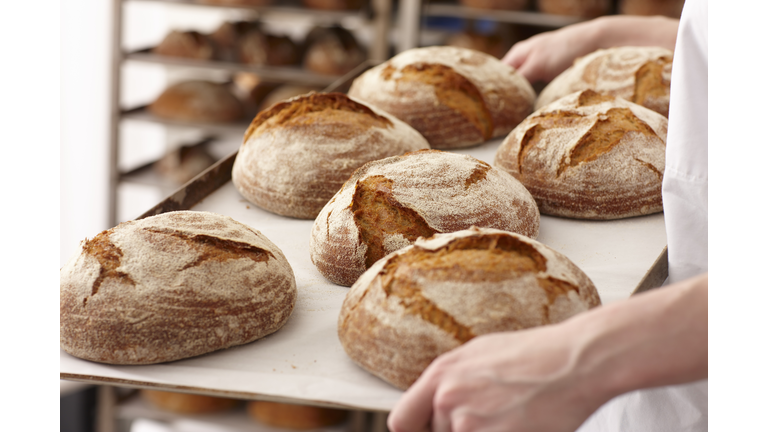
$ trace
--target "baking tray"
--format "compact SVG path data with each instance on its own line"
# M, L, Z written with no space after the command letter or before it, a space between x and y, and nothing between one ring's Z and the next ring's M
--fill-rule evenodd
M246 201L237 191L231 181L231 171L236 152L218 162L141 216L145 217L169 211L182 210L210 211L227 215L260 231L282 250L294 270L299 294L294 312L284 327L276 333L249 344L196 357L157 365L119 366L95 363L79 359L60 350L60 379L137 388L152 388L256 400L265 400L381 412L389 412L403 392L357 367L345 354L336 334L338 313L348 289L328 282L311 263L308 246L313 221L288 218L265 211ZM635 293L657 286L666 278L666 237L663 214L610 221L588 221L542 216L539 241L566 255L591 278L605 304L624 299ZM498 138L476 147L454 151L491 163L502 138Z

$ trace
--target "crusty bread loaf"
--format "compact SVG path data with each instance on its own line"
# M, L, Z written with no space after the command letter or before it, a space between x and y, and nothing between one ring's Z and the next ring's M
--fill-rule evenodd
M439 234L428 240L420 239L413 245L389 255L376 263L352 286L343 303L338 322L338 334L342 345L351 359L364 369L401 389L407 389L436 357L480 335L494 332L511 331L560 322L576 314L600 305L598 293L589 278L565 256L534 240L517 234L486 228L473 228L455 233Z
M269 108L274 104L285 101L294 97L307 94L311 92L320 92L322 88L303 85L283 84L266 94L259 104L259 111L261 111Z
M293 310L297 294L293 271L279 248L259 232L226 216L204 212L178 211L123 223L83 242L81 251L60 270L60 346L73 356L97 362L113 364L150 364L177 360L251 342L276 331L284 325Z
M673 52L667 49L659 47L618 47L602 50L598 50L576 60L572 66L558 76L544 88L536 101L535 109L538 109L562 97L577 91L589 89L619 97L644 106L667 117L669 106L669 94Z
M176 120L192 122L201 122L222 123L240 120L243 116L244 110L241 102L225 85L207 81L197 80L178 82L170 86L152 103L148 107L149 111L160 117Z
M460 4L467 7L483 9L513 10L522 10L526 9L529 3L529 0L460 0Z
M468 147L508 133L531 112L535 95L534 91L528 81L509 66L489 55L476 51L457 47L435 46L408 50L365 72L353 82L348 94L386 111L408 123L425 136L432 147L440 149Z
M267 33L255 27L240 37L237 44L238 58L240 62L259 66L288 66L297 64L300 59L299 47L288 37L283 35L275 35Z
M305 41L305 51L302 65L307 69L320 74L335 75L343 75L360 65L366 58L366 53L352 33L348 30L340 26L316 27L307 34Z
M189 58L203 60L210 60L214 58L214 44L207 36L195 31L181 31L173 30L155 47L152 50L153 53L166 56Z
M346 286L352 285L364 271L385 255L413 243L419 237L429 237L436 233L459 231L474 225L512 231L534 238L538 236L540 217L534 199L522 185L510 175L470 156L434 150L424 150L371 162L358 169L320 213L313 226L310 241L310 253L312 261L323 275L334 283Z
M498 148L493 165L508 172L520 180L534 196L542 214L587 219L614 219L655 213L662 210L661 185L665 164L665 146L668 121L664 116L626 100L586 90L565 97L537 111L515 128Z
M238 45L243 36L251 31L260 31L260 24L256 21L225 21L213 32L209 36L214 43L216 47L217 58L227 61L238 62L240 61Z
M366 162L429 147L427 141L411 127L387 113L354 100L341 93L312 93L279 103L257 115L246 132L243 143L234 162L232 180L239 192L249 201L264 209L281 215L312 220L355 170Z
M273 4L273 0L201 0L202 3L221 5L230 6L268 6Z
M584 18L595 18L608 13L612 4L611 0L536 0L538 10L544 13L579 17Z
M271 402L265 401L252 401L247 404L247 412L251 418L270 426L296 430L303 430L321 428L335 425L344 421L348 416L348 411L339 409Z
M622 14L639 15L647 16L660 15L679 19L681 15L684 2L684 0L619 0L618 7L618 12Z
M171 412L183 414L206 414L220 412L229 410L238 405L240 401L236 399L216 397L210 396L176 392L142 389L141 396L146 400L159 409Z

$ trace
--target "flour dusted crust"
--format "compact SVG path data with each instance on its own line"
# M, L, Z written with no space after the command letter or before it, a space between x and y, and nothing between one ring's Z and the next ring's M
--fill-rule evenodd
M313 93L294 98L277 104L257 115L247 131L233 166L232 180L239 192L249 201L264 209L281 215L306 219L315 218L321 209L357 168L367 162L416 150L429 148L428 143L417 131L391 115L339 93Z
M669 103L669 94L673 52L662 47L617 47L608 49L602 49L575 60L573 65L558 76L544 88L536 101L535 108L536 110L558 99L574 92L589 89L625 99L643 106L668 117Z
M559 322L601 304L595 286L582 271L563 255L532 239L516 234L493 229L474 228L419 240L413 245L388 255L364 273L351 288L343 303L338 322L338 336L349 358L364 369L401 389L407 389L436 357L480 335L495 332L512 331Z
M521 181L535 198L542 214L584 219L615 219L649 214L662 211L661 186L665 163L665 146L667 130L667 118L639 105L621 99L586 90L565 97L535 112L510 133L498 149L494 161L495 166L508 172Z
M150 364L171 361L203 354L256 340L280 329L291 315L297 294L293 271L280 249L260 233L228 217L212 213L179 211L123 223L83 242L81 251L60 270L60 346L73 356L97 362L113 364Z
M424 150L368 163L356 171L316 218L310 237L310 253L312 261L323 275L334 283L346 286L352 285L364 271L380 258L389 253L411 244L419 237L429 237L436 233L459 231L474 225L501 229L536 238L539 231L540 217L535 202L529 192L516 180L508 174L472 157L435 150Z
M464 48L445 46L436 46L408 50L365 72L354 81L349 91L350 95L380 108L410 124L424 136L433 148L444 149L474 146L492 138L506 134L532 111L535 93L528 81L511 67L490 55Z

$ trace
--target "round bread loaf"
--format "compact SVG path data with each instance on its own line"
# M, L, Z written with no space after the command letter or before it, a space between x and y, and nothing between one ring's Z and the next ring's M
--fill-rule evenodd
M436 235L428 240L420 239L413 245L393 253L377 262L352 286L343 303L338 322L338 333L342 346L351 359L364 369L401 389L407 389L436 357L480 335L496 332L511 331L560 322L600 304L598 293L589 278L565 256L530 238L516 234L488 228L474 228L453 233Z
M614 96L622 97L627 100L644 106L663 115L668 117L669 103L669 94L673 52L662 47L620 47L596 51L576 60L573 65L558 76L542 90L536 102L535 110L574 92L589 89Z
M321 92L322 88L303 85L283 84L266 94L259 104L259 111L265 110L277 103L285 101L294 97L307 94L311 92Z
M226 216L204 212L178 211L123 223L83 242L81 252L72 258L60 271L60 346L73 356L97 362L113 364L150 364L177 360L251 342L281 329L291 314L298 295L293 271L280 249L259 232Z
M619 0L618 7L618 12L622 14L650 16L659 15L675 18L680 18L685 0Z
M369 161L430 147L425 139L407 124L380 110L369 107L340 93L311 93L276 104L256 116L245 134L244 140L235 160L231 178L239 192L249 201L270 212L297 218L313 219L356 169Z
M427 238L435 234L462 230L474 225L516 232L536 239L539 230L540 216L533 197L518 181L508 174L472 157L435 150L424 150L371 162L358 169L320 213L313 226L310 241L310 252L312 261L323 275L334 283L351 286L367 268L386 255L411 244L419 237Z
M239 404L238 399L225 398L185 393L142 389L141 394L143 398L159 409L171 412L183 414L204 414L220 412L230 410Z
M539 11L549 14L565 15L586 18L595 18L599 16L607 14L612 4L611 0L537 0L537 7Z
M217 57L222 60L236 62L240 61L238 45L244 35L251 31L260 31L260 24L256 21L225 21L212 33L209 36L216 46Z
M210 60L214 58L214 46L211 40L207 36L195 31L177 31L175 30L168 33L161 43L152 49L153 53L166 56L190 58L202 60Z
M482 34L472 31L463 31L450 35L446 40L445 45L471 49L479 51L500 59L506 54L510 46L499 33L487 34Z
M294 65L298 63L300 59L299 47L287 36L269 34L255 27L240 37L237 44L239 59L243 63L261 66L267 65L272 66L285 66Z
M335 425L344 421L348 415L348 411L338 409L281 403L262 401L252 401L247 404L247 412L249 416L259 422L274 427L298 430L303 430L321 428Z
M236 121L242 119L244 111L243 106L239 99L224 85L208 81L192 80L171 85L152 103L148 106L148 110L157 116L169 119L192 122L200 122L223 123Z
M665 163L665 146L668 121L664 116L626 100L586 90L565 97L537 111L515 128L498 148L494 161L495 166L508 172L521 181L535 198L542 214L584 219L615 219L649 214L662 211L661 186Z
M320 74L335 75L343 75L360 65L366 58L366 53L349 30L339 26L331 27L317 27L310 31L306 38L303 65L306 69Z
M535 96L534 91L529 82L511 67L489 55L469 49L444 46L435 46L408 50L365 72L352 83L349 94L365 102L383 109L411 125L425 137L432 148L442 149L468 147L508 133L531 112Z

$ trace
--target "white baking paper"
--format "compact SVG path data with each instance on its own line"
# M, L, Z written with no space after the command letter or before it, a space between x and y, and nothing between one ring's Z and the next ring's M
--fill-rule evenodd
M360 368L347 357L337 337L336 329L339 310L348 289L328 282L310 262L308 245L312 221L287 218L267 212L245 201L230 181L192 209L216 212L229 216L262 232L284 252L295 273L299 294L295 310L286 325L274 334L249 344L193 358L158 365L136 366L114 366L81 360L61 351L60 370L63 378L100 382L115 382L137 387L186 388L190 391L212 394L233 393L242 398L291 400L298 403L329 405L377 411L389 411L401 395L401 391ZM662 251L666 243L663 214L612 221L582 221L542 216L539 241L566 255L593 280L604 304L627 298ZM495 140L481 146L456 152L471 155L490 163L501 140Z

